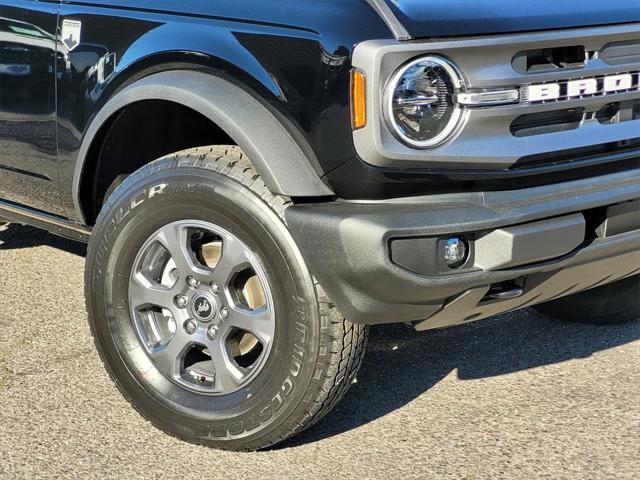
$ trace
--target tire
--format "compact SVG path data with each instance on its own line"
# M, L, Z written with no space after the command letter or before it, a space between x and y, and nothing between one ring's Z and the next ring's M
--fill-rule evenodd
M640 276L636 275L619 281L552 301L533 307L545 315L556 319L589 324L611 325L622 324L640 319Z
M238 147L218 146L188 150L159 159L133 173L114 191L100 213L88 247L86 275L86 298L91 330L98 351L113 381L138 412L161 430L193 443L229 450L256 450L271 446L299 432L321 419L344 395L353 382L365 350L367 327L348 322L338 313L310 273L282 218L290 199L271 194ZM218 366L215 359L224 357L229 371L244 370L229 360L236 350L225 346L232 334L214 344L209 327L217 321L221 329L238 314L243 320L246 308L231 306L242 295L234 290L227 320L222 318L226 299L236 287L238 274L215 291L224 292L213 296L214 286L188 278L193 284L183 286L182 259L158 263L173 276L166 287L160 286L163 300L169 289L195 287L196 295L208 295L208 305L189 298L187 310L179 310L179 294L171 307L147 305L138 312L138 275L149 275L156 281L166 273L158 274L153 262L165 255L162 242L154 242L167 227L187 234L187 246L220 232L222 240L221 255L211 273L219 276L216 269L232 250L242 244L252 271L261 283L265 299L257 311L262 312L260 321L273 321L273 334L255 334L260 347L243 383ZM185 347L177 361L157 360L167 355L174 338L186 338L190 331L202 344ZM209 324L201 324L200 313L217 312ZM210 358L187 366L187 358L209 354ZM185 258L200 262L203 252L190 252ZM154 335L163 339L158 343L150 342L150 331L168 332ZM180 325L185 314L197 320L195 330L189 319ZM218 355L215 345L221 345L224 355ZM147 329L151 317L157 328ZM166 266L174 261L176 268Z

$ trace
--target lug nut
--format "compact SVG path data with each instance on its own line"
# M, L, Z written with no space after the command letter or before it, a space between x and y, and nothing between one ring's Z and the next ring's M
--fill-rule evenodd
M207 334L209 338L213 340L216 336L218 332L218 327L215 325L210 325L207 330Z
M219 287L215 282L211 282L209 286L212 293L217 294L219 291Z
M220 311L220 314L223 319L227 319L229 316L229 312L227 308L226 307L222 307Z
M186 333L191 335L197 331L198 326L196 321L192 319L190 319L185 322L183 326Z
M187 276L187 281L188 285L192 288L197 288L200 286L200 282L195 278L191 276L189 276L188 278Z
M185 295L177 295L175 298L175 302L178 307L181 308L186 308L188 304L189 300L188 299Z

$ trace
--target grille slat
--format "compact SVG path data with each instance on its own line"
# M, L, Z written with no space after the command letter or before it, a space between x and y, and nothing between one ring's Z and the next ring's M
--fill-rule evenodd
M525 137L550 133L572 130L578 129L585 118L585 108L575 108L556 111L538 113L526 114L519 117L514 120L511 126L511 133L516 137Z
M544 167L567 168L577 168L583 166L603 165L607 163L629 161L637 163L640 162L640 138L636 138L627 140L565 150L543 154L533 155L523 157L516 162L511 168L512 171L523 170L529 170Z

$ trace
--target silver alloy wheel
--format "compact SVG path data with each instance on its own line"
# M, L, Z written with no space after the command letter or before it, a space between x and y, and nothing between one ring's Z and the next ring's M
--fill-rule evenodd
M247 384L263 367L270 352L275 332L275 321L273 301L265 273L255 256L243 242L225 229L210 223L196 220L185 220L171 223L159 229L144 243L137 256L130 276L129 291L130 312L140 341L158 371L171 381L194 392L212 395L224 395L232 393Z

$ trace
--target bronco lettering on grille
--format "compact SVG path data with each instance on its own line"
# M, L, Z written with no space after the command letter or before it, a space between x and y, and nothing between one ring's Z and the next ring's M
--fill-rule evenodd
M611 75L604 75L593 77L571 80L530 85L524 89L524 93L523 97L531 103L541 103L553 101L569 100L573 99L597 96L602 96L614 94L640 91L640 74L637 72L630 72Z

